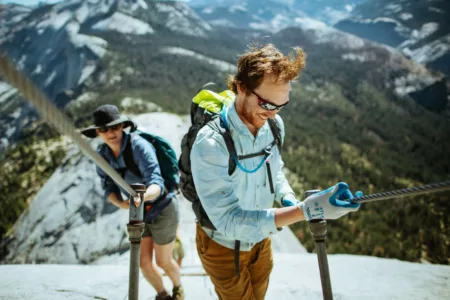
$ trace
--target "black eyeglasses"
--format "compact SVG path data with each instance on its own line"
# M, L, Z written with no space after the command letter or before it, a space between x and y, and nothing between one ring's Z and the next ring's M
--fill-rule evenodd
M121 124L117 124L115 125L103 127L98 128L98 131L101 133L107 133L109 130L110 128L113 132L114 131L118 130L121 126Z
M257 97L259 106L264 109L270 111L279 110L285 106L290 102L288 101L282 105L278 105L271 103L271 102L264 99L257 94L253 91L251 92Z

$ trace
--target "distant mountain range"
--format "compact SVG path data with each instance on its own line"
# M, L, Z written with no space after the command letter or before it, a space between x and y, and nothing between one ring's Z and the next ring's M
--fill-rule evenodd
M7 4L0 12L0 18L6 22L0 22L0 46L16 63L59 107L63 107L79 94L86 85L86 81L97 69L99 60L107 53L108 41L98 36L106 32L117 32L123 35L150 36L157 30L196 36L207 37L212 27L202 20L187 6L182 3L174 3L170 4L139 0L101 1L94 2L88 1L71 0L61 2L55 5L45 5L32 10L21 5ZM28 127L36 118L31 107L22 103L16 90L4 83L0 82L0 103L4 103L0 110L1 130L7 133L0 142L0 149L5 147L10 139L20 138L21 129Z
M99 1L95 3L89 1L71 0L52 5L45 5L33 10L19 5L9 4L0 12L0 18L5 19L0 28L0 40L2 49L14 60L21 69L29 75L58 106L64 107L81 93L97 70L102 57L111 52L111 44L123 44L121 40L108 40L105 35L111 38L110 33L115 32L129 43L167 33L166 41L172 36L181 35L180 40L188 36L211 40L209 43L222 47L226 39L233 40L241 36L248 40L250 32L254 40L262 43L270 41L279 34L269 34L267 30L281 30L294 21L302 34L314 34L319 42L324 39L332 43L342 44L335 38L339 36L350 41L351 37L337 31L333 31L325 25L310 18L296 8L306 6L303 1L287 1L279 2L271 0L246 1L231 5L233 1L217 1L216 3L230 5L227 10L212 5L196 10L202 12L199 16L183 2L160 2L136 0ZM7 134L0 142L0 148L5 147L9 140L20 138L21 128L27 128L36 118L31 107L16 101L5 101L10 98L21 99L16 90L1 82L0 87L0 103L5 102L0 111L0 129ZM409 94L425 106L435 109L441 109L446 106L445 87L440 83L420 97L417 93L438 82L442 79L439 75L426 74L421 71L423 75L406 76L408 83L400 83L415 86L396 88L402 94ZM365 54L343 53L347 60L365 60ZM232 24L213 31L211 25L218 24L213 16L222 16L223 25ZM350 5L348 1L329 1L327 5L341 6ZM183 48L187 46L175 38L174 42ZM220 53L215 53L214 56L220 60L224 58ZM298 40L298 45L305 45L307 40ZM236 31L237 26L250 31ZM230 48L238 50L242 47L237 45ZM177 51L168 43L170 51ZM231 62L232 54L225 59ZM234 28L225 35L227 28ZM434 99L428 99L431 92Z
M433 69L441 71L448 76L450 75L450 1L444 0L429 1L425 0L406 1L396 0L369 0L354 8L349 17L337 23L335 27L339 29L395 48L418 63L424 64Z
M188 4L205 20L213 26L222 26L236 28L245 28L260 29L272 32L276 32L287 27L304 27L305 18L310 18L321 21L336 28L395 48L416 62L442 72L446 75L450 75L450 2L445 0L429 1L424 0L412 1L397 0L333 1L311 1L289 0L284 1L268 0L248 0L244 1L228 0L219 0L215 1L192 1Z
M352 1L344 0L313 1L299 0L249 0L239 1L235 0L199 1L189 1L189 4L201 17L212 25L242 28L264 29L273 32L290 26L294 26L298 24L297 18L302 17L308 17L322 21L327 24L332 25L342 19L346 18L357 4L365 0L356 0Z
M307 54L307 66L299 80L293 83L289 109L281 111L287 132L283 155L292 184L301 199L305 189L324 188L342 179L367 193L415 185L445 179L450 173L450 149L446 78L442 73L430 70L391 47L344 32L311 18L309 13L282 8L295 17L296 27L269 28L276 16L269 11L262 11L258 18L264 26L255 27L245 20L242 28L215 25L185 3L136 0L94 1L71 0L31 9L17 5L2 6L0 17L0 48L80 127L89 124L92 110L100 104L109 103L118 105L123 112L137 115L157 108L181 115L188 114L192 97L200 86L209 81L217 82L224 89L226 75L235 72L237 55L244 52L250 43L273 43L287 54L294 46L302 46ZM446 248L450 240L447 219L449 208L444 195L394 205L389 215L382 204L368 205L357 214L333 223L334 236L329 240L329 251L336 253L351 253L393 257L415 261L425 260L437 263L447 263ZM16 207L27 207L46 180L41 174L50 174L59 167L65 153L57 136L40 122L34 110L9 83L0 81L0 130L5 133L0 139L1 216L0 233L8 245L16 245L13 236L7 234L22 213ZM296 235L310 252L314 248L307 229L301 224L294 228ZM96 222L97 210L88 211L73 211L76 221ZM42 241L50 238L43 223L42 231L35 233ZM418 226L428 227L427 234L418 236ZM106 218L113 213L98 206ZM248 9L257 2L242 2ZM36 248L32 255L43 257ZM298 3L285 1L285 7ZM433 198L433 211L427 208ZM263 16L267 16L269 23L263 23ZM399 226L399 222L406 222L408 226Z

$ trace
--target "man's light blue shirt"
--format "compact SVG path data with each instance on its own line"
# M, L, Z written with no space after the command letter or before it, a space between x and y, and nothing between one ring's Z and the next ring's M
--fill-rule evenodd
M204 209L217 230L213 232L206 228L202 228L214 241L230 249L234 249L236 239L241 241L241 251L249 251L254 244L277 232L274 218L275 214L273 207L274 200L280 202L282 196L288 193L294 194L282 170L284 164L277 146L273 146L272 154L269 158L272 177L274 184L275 194L271 193L266 163L254 173L247 173L237 168L230 177L228 173L229 161L229 154L223 137L209 126L204 126L198 133L190 154L192 175L198 195ZM245 155L259 152L273 142L274 138L268 122L260 129L255 138L237 114L234 103L229 108L227 114L228 124L238 155ZM239 161L246 170L254 170L261 162L263 155ZM282 139L284 139L284 125L281 118L277 115L276 120L281 132Z

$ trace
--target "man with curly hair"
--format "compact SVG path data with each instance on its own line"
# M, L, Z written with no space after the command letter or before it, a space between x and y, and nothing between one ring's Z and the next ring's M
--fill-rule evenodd
M260 47L254 47L240 57L237 66L237 73L228 79L229 89L236 95L233 103L221 114L222 124L228 128L238 156L232 156L237 166L236 170L229 175L230 152L222 135L210 126L204 126L198 133L190 154L192 174L196 190L202 206L216 230L212 230L198 224L196 231L197 249L204 268L211 280L220 299L264 299L266 293L273 264L270 236L285 226L302 220L321 219L335 219L359 208L359 204L342 201L353 197L346 183L340 183L324 191L309 197L302 202L298 201L282 170L284 165L279 148L284 137L284 123L277 113L290 102L289 95L292 81L297 78L305 66L305 54L301 48L294 48L293 53L286 56L270 44ZM281 141L275 136L273 127L277 127ZM283 207L273 208L274 200L278 201Z

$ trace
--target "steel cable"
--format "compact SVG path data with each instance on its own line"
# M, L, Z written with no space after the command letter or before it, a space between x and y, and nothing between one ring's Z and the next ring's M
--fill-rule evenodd
M60 133L69 136L79 147L85 154L89 157L109 176L120 186L132 196L137 198L137 194L123 178L112 168L106 160L93 149L90 146L76 130L69 119L52 103L50 99L42 93L30 79L14 67L13 63L9 61L5 54L0 50L0 74L23 95L25 99L32 103L43 119L54 126Z
M352 199L351 203L362 203L375 201L384 200L406 196L411 196L416 195L433 192L438 192L443 191L450 190L450 181L443 181L445 182L434 183L416 187L407 188L385 192L377 193Z

